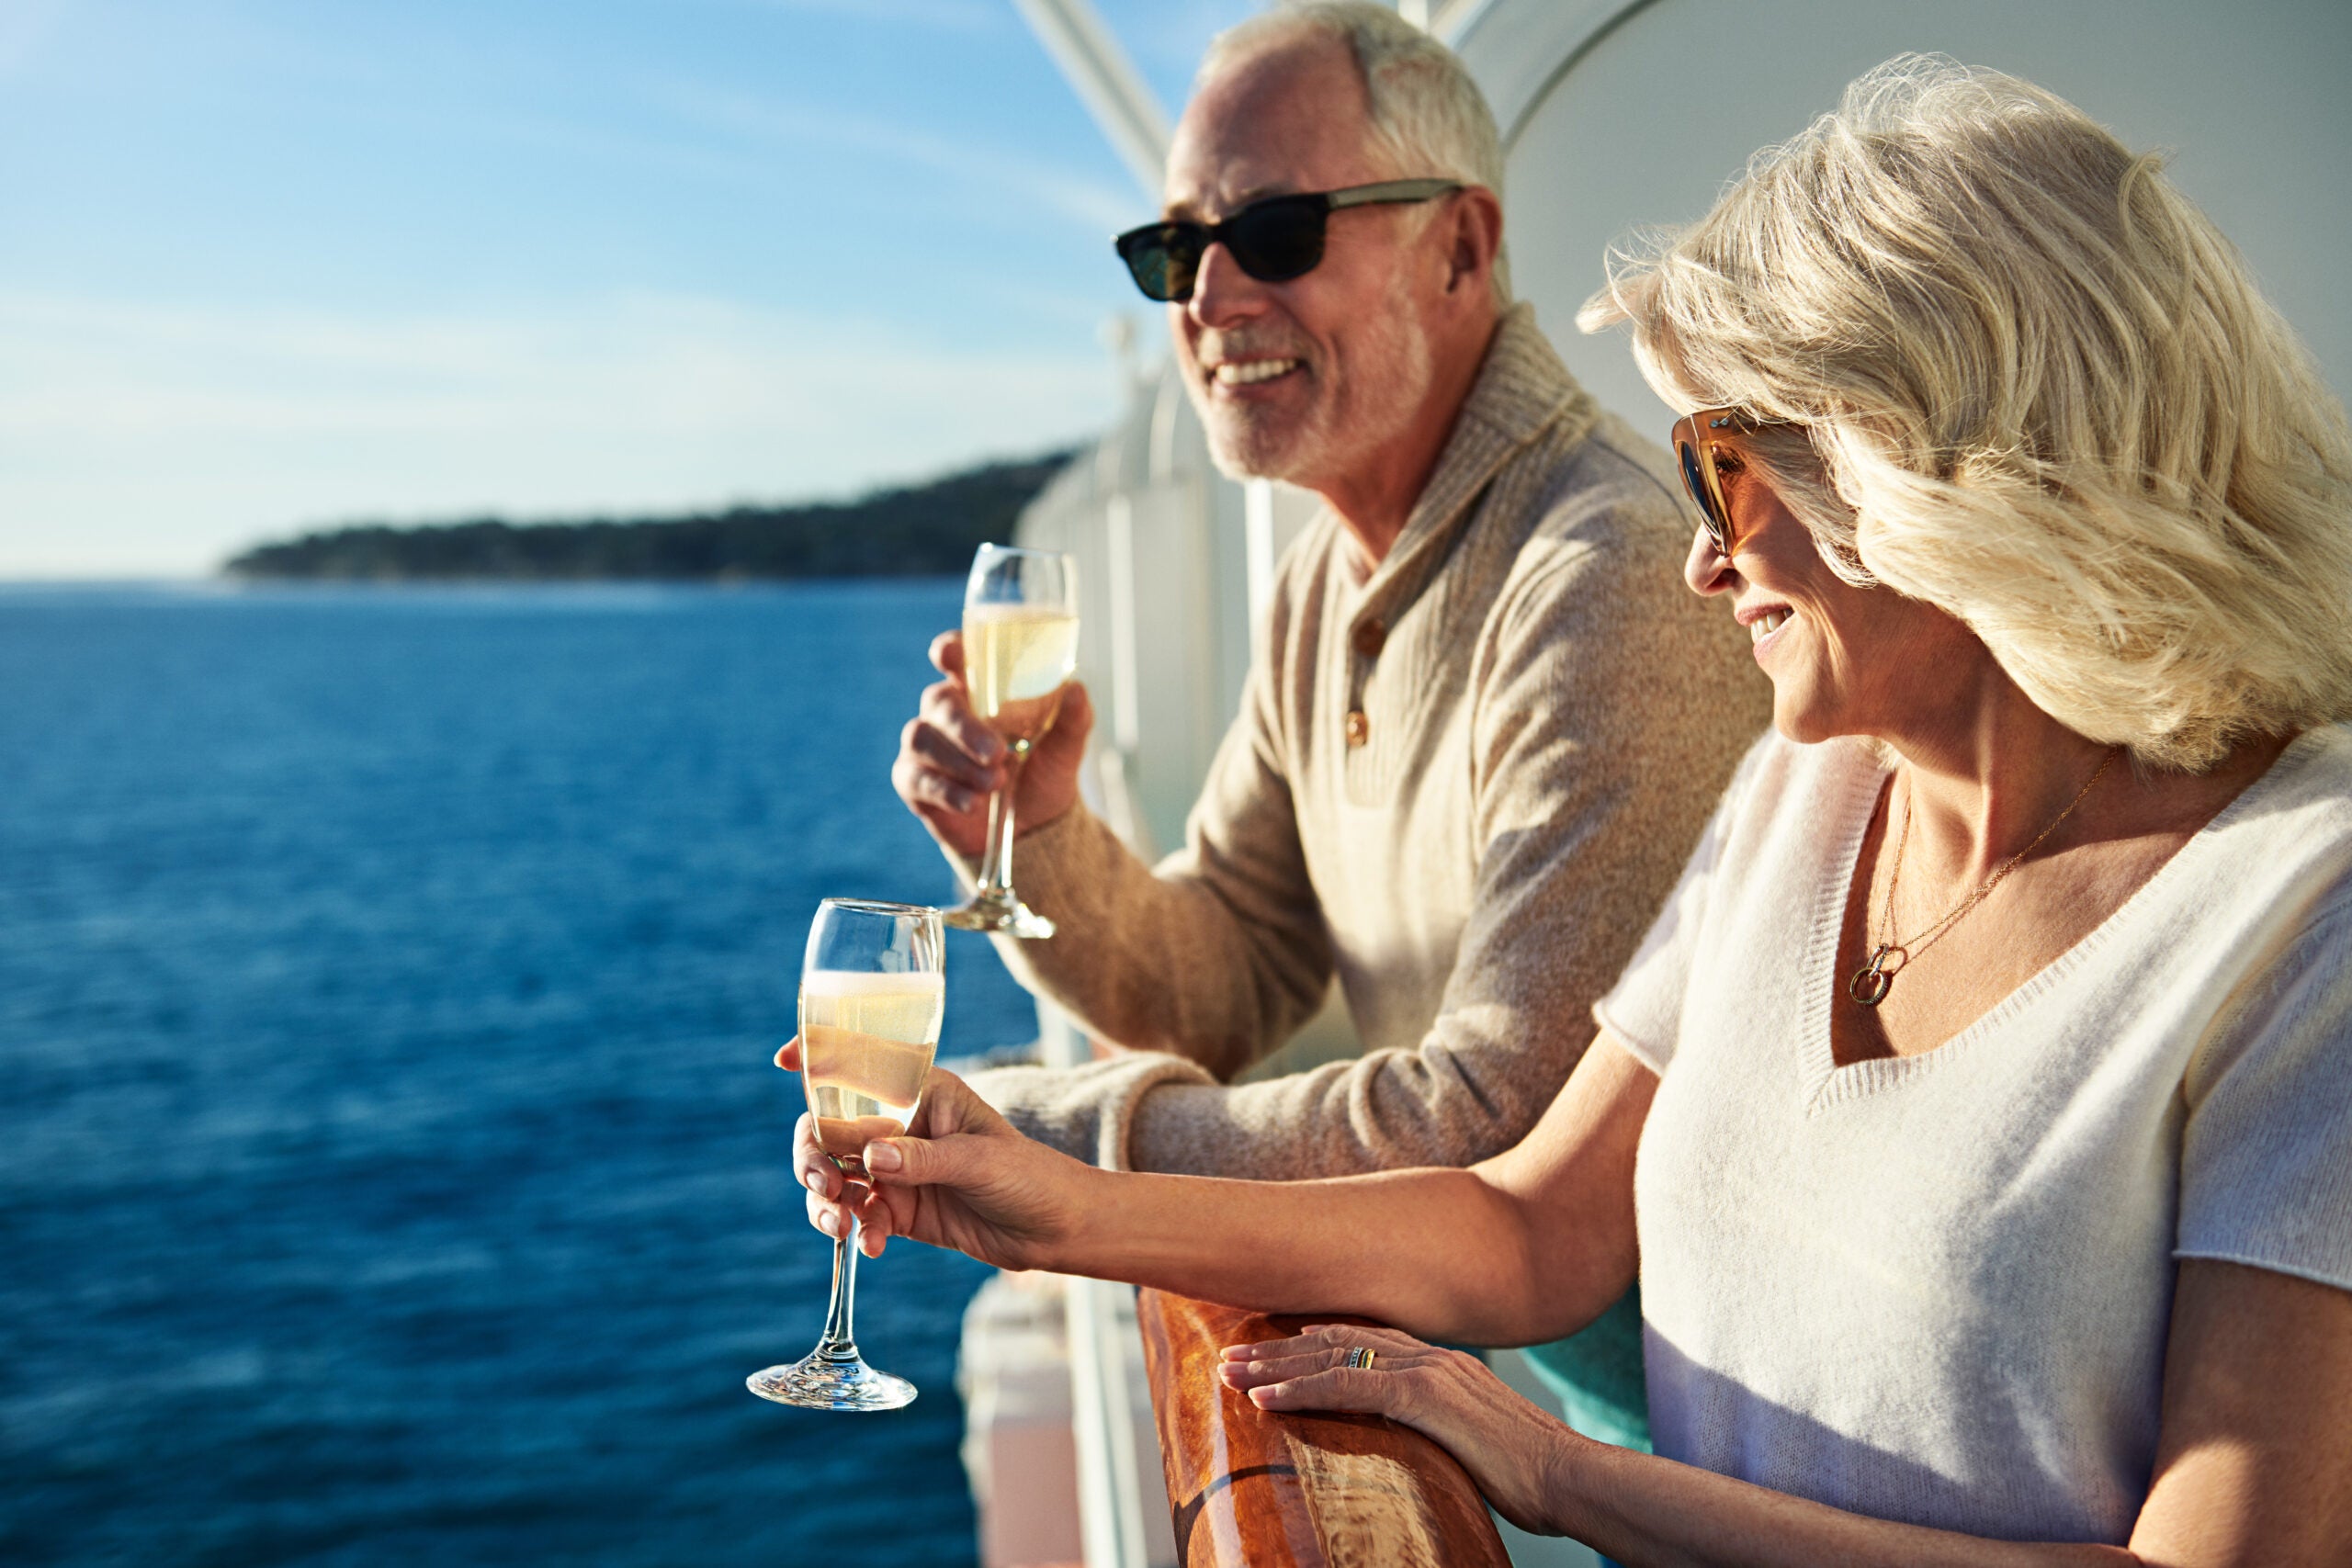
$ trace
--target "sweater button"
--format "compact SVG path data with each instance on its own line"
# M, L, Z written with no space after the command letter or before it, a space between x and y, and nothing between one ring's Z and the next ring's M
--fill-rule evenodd
M1352 748L1360 748L1368 741L1369 728L1368 716L1362 710L1358 709L1348 712L1345 723L1345 733L1348 745Z
M1377 659L1385 645L1385 628L1382 622L1375 617L1364 621L1354 628L1351 643L1356 653L1367 660Z

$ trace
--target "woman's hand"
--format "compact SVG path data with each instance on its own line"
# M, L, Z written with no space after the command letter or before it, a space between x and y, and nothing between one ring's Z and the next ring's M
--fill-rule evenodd
M864 1151L865 1179L851 1179L819 1144L812 1117L804 1112L796 1127L794 1162L812 1224L831 1237L845 1235L853 1217L863 1226L861 1247L868 1257L878 1257L890 1235L903 1235L1016 1270L1045 1266L1081 1210L1078 1190L1091 1168L1023 1136L953 1074L935 1067L929 1073L908 1135L869 1143ZM802 1065L797 1038L777 1052L776 1066L795 1072Z
M1521 1528L1538 1533L1559 1533L1552 1510L1555 1468L1583 1438L1513 1391L1476 1357L1433 1347L1393 1328L1324 1325L1288 1339L1226 1347L1221 1371L1225 1382L1265 1410L1364 1412L1382 1415L1415 1428L1444 1447L1463 1464L1494 1508ZM1344 1364L1354 1346L1374 1350L1373 1366L1360 1370Z

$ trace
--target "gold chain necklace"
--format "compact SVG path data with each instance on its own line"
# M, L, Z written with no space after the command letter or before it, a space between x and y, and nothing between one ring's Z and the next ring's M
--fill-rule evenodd
M1986 897L2015 868L2069 818L2123 749L2110 746L2100 764L2071 801L2035 839L1995 870L1973 893L1923 931L1905 940L1894 939L1894 906L1913 817L1907 784L1903 825L1898 840L1880 925L1883 939L1848 983L1850 998L1864 1007L1876 1007L1890 994L1896 975L1916 956L1922 953Z

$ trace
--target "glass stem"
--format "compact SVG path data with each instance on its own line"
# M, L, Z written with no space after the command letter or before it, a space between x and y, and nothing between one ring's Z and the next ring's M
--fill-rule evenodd
M1031 745L1025 739L1010 742L1004 784L990 796L988 833L978 876L978 893L983 897L1011 893L1012 854L1015 833L1014 803L1020 773Z
M855 1243L863 1228L854 1220L849 1234L835 1242L831 1296L825 1327L815 1354L829 1360L854 1361L859 1359L853 1329L854 1282L858 1249Z

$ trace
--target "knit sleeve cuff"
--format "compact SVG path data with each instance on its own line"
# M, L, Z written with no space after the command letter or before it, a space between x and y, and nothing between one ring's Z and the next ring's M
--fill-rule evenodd
M1138 1103L1154 1089L1168 1083L1211 1084L1215 1081L1205 1070L1188 1060L1155 1052L1136 1052L1069 1068L1023 1066L989 1069L973 1075L968 1085L1023 1134L1070 1156L1109 1169L1128 1169L1129 1133Z

